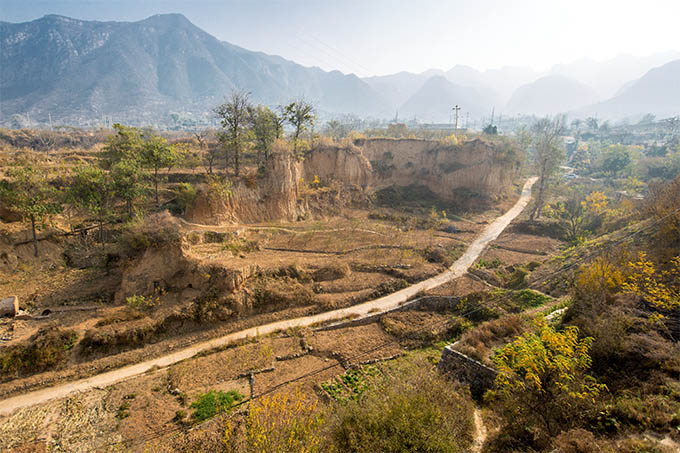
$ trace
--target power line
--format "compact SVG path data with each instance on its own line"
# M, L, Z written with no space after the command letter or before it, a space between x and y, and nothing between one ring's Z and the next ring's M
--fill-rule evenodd
M329 49L342 59L349 63L349 64L365 71L366 71L367 75L375 75L376 72L368 68L364 65L351 58L336 48L322 41L316 36L312 35L308 33L298 32L297 34L300 36L306 35L313 40Z

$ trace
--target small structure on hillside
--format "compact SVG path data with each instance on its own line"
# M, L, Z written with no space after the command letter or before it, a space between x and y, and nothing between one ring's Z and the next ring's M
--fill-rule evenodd
M8 316L13 317L17 315L19 311L19 302L17 296L10 296L0 300L0 317Z

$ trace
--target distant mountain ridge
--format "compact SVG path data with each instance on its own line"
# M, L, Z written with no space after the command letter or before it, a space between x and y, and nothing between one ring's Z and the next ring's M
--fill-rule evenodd
M376 118L417 118L421 121L449 122L453 105L460 104L462 116L469 114L472 121L488 115L493 107L498 114L508 113L545 114L563 112L578 114L589 112L618 117L645 114L678 115L678 71L667 59L680 54L672 52L644 57L621 56L601 63L585 59L554 67L543 73L524 67L506 67L481 71L459 64L446 71L433 69L417 74L406 72L360 79L356 75L303 66L283 58L249 50L219 40L194 25L181 14L162 14L136 22L110 22L86 21L53 15L18 24L0 22L0 125L13 125L16 113L30 118L32 123L45 123L52 118L56 124L97 125L103 117L132 124L168 124L176 114L199 122L214 121L212 109L234 89L249 90L253 101L274 106L302 95L313 102L324 117L347 113ZM601 93L603 89L612 93L610 100Z
M646 113L650 113L660 117L680 116L680 58L659 67L654 68L638 79L624 87L618 94L609 100L586 107L575 113L582 115L596 115L611 118L629 118L638 117Z
M194 25L181 14L166 14L153 16L139 22L108 22L86 21L52 15L34 21L17 24L0 22L0 93L2 97L0 108L0 122L5 122L14 113L29 113L33 120L45 121L49 113L67 123L81 123L106 115L134 122L153 122L172 110L184 111L197 116L211 116L210 110L235 88L250 90L254 101L272 105L287 102L293 97L304 96L314 102L323 112L384 116L392 114L391 108L371 87L356 76L305 67L279 57L251 51L218 40Z
M519 113L523 114L552 115L566 112L594 103L599 99L598 95L593 89L578 81L564 76L548 75L528 84L519 87L515 92L505 108L506 112L513 114Z
M493 97L488 93L472 87L466 87L452 83L446 77L435 75L426 80L422 87L402 105L399 111L400 116L407 118L415 118L421 121L441 123L450 123L453 114L452 109L455 105L461 106L462 114L470 114L474 119L490 114L493 104Z
M539 115L570 112L577 113L589 106L620 95L650 71L680 56L680 52L673 51L642 57L623 55L601 62L585 59L578 60L571 63L555 65L546 72L538 72L526 67L506 67L481 71L465 65L457 65L448 70L430 69L419 74L404 72L383 76L376 76L363 79L377 91L397 110L405 113L412 109L412 104L403 109L409 93L414 96L432 76L440 76L458 86L471 88L484 95L484 101L492 103L498 113ZM646 113L645 109L668 111L640 102L629 106L632 115L640 115ZM456 103L461 104L464 110L468 107L463 100L457 99ZM474 102L470 110L478 109Z
M560 75L575 79L582 83L591 87L599 94L602 100L615 96L623 87L631 81L641 77L653 68L661 66L669 62L680 58L680 52L672 51L641 57L637 57L630 55L620 55L605 61L594 61L590 59L583 58L567 64L559 64L552 67L548 73L552 75Z

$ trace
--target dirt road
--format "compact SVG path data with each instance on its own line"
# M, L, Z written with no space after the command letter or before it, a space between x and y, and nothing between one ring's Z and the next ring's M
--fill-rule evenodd
M463 275L490 242L496 239L512 220L519 215L531 199L531 189L537 178L527 180L518 201L511 209L488 225L475 241L468 247L466 251L448 270L431 278L375 300L345 308L309 316L270 323L236 332L191 346L164 356L96 375L91 377L30 392L0 401L0 415L7 415L17 409L41 403L53 399L64 397L72 393L98 387L105 387L121 381L144 373L152 369L166 367L206 351L227 345L236 341L256 336L263 335L293 327L304 327L319 323L342 319L351 316L359 316L376 313L397 307L419 292L434 288Z

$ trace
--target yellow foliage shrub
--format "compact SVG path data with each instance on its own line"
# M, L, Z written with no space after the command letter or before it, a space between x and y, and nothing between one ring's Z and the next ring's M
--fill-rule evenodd
M639 252L637 261L628 263L630 274L622 286L624 291L642 297L653 306L658 309L665 310L672 310L680 306L680 256L677 256L671 260L669 269L659 272L653 262L649 261L645 252Z
M308 402L298 387L293 393L279 393L269 396L265 396L253 403L246 420L244 436L237 436L233 426L228 422L225 431L224 442L229 451L243 451L256 453L285 452L311 453L320 451L323 439L322 432L324 424L323 414L317 408L317 404Z
M623 272L619 267L604 257L600 256L590 263L582 265L579 270L574 287L577 293L581 296L593 296L605 298L614 294L619 291L624 283L625 279Z

